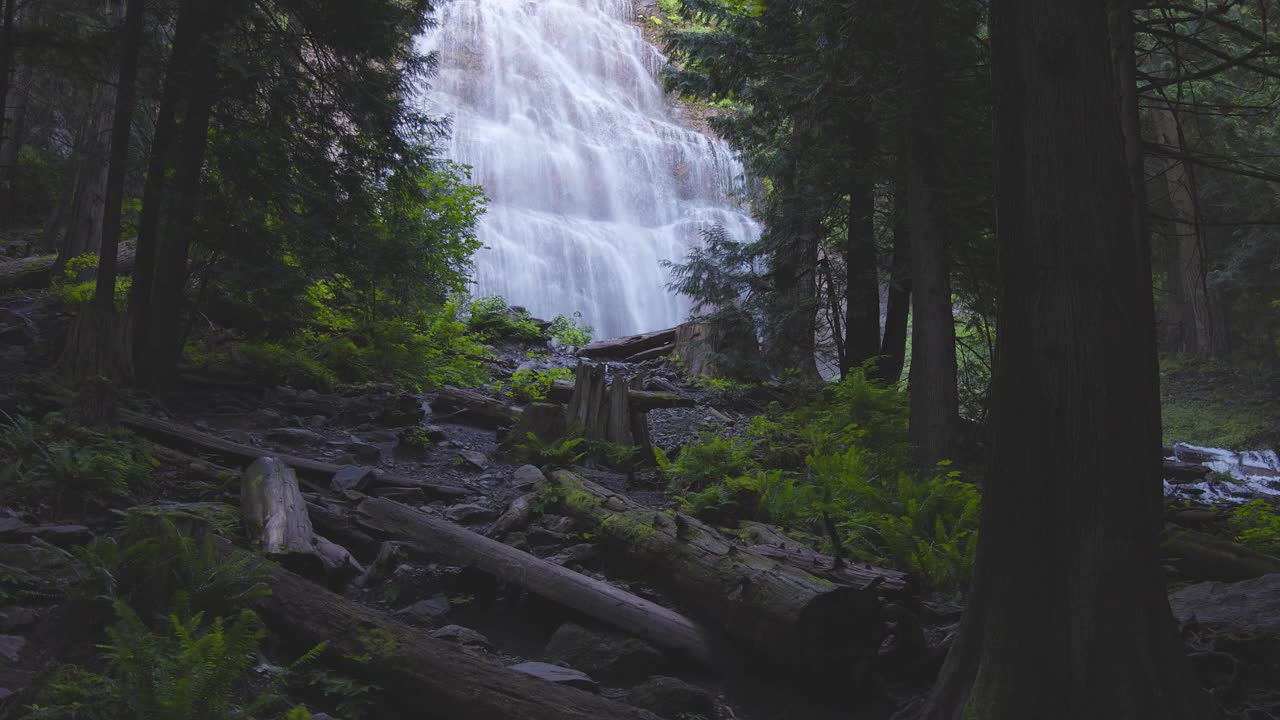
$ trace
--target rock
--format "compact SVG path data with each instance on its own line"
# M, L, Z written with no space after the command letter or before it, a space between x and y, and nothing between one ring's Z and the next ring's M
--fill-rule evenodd
M308 429L295 427L281 427L267 431L267 438L273 441L291 445L312 445L321 443L325 440L320 434Z
M454 643L465 646L472 646L490 649L492 645L486 636L472 629L457 625L447 625L429 633L431 638Z
M342 447L358 459L364 462L373 463L381 462L382 456L382 451L378 446L368 443L356 441L347 443Z
M373 470L369 467L354 465L342 466L333 476L330 485L335 492L343 492L351 490L363 490L372 480L374 476Z
M0 632L9 632L28 628L36 624L40 616L36 610L23 607L7 607L0 610Z
M0 564L18 568L32 573L61 570L68 568L68 562L65 556L55 551L46 548L24 544L0 544Z
M540 520L541 525L552 532L562 535L569 533L574 529L575 523L573 519L569 517L561 515L543 514Z
M445 513L445 518L453 522L461 524L472 524L489 521L497 517L499 513L492 508L477 504L460 504L450 507Z
M254 447L258 446L258 438L252 434L242 429L234 429L226 433L227 439L238 444Z
M675 678L655 675L642 684L630 690L626 696L626 701L635 706L652 712L661 717L673 720L689 716L715 717L716 704L711 694L699 687Z
M591 677L584 673L573 669L541 662L526 662L508 667L513 671L520 672L542 680L592 692L598 691L598 684Z
M663 662L663 656L658 650L643 641L616 633L592 630L573 623L565 623L558 628L549 641L544 652L547 659L556 662L561 662L596 677L609 681L621 681L639 679L652 674L660 668Z
M448 435L445 429L438 425L426 425L421 428L422 433L433 443L438 443L447 439Z
M486 455L477 451L469 450L459 450L456 455L467 464L479 470L487 470L491 463Z
M513 473L511 479L511 484L513 488L521 489L542 482L546 480L544 473L538 468L532 465L525 465L516 469Z
M406 504L415 505L421 503L424 498L421 488L388 486L380 486L369 489L369 494L379 497L395 500Z
M27 642L24 637L11 635L0 635L0 657L9 662L17 663Z
M314 535L315 551L323 566L326 579L331 587L342 588L356 578L365 574L366 570L351 554L347 549L318 535Z
M446 618L450 611L451 607L447 597L442 594L438 594L415 603L396 612L396 614L413 622L425 625L438 625Z
M599 557L599 549L595 544L584 543L571 546L546 559L550 562L566 567L587 565Z
M250 419L256 424L266 426L277 426L281 423L283 416L281 412L273 408L260 408L250 415Z
M1233 583L1205 582L1186 587L1171 594L1170 603L1174 617L1182 624L1193 623L1236 634L1275 637L1280 636L1280 573L1273 573L1256 578Z

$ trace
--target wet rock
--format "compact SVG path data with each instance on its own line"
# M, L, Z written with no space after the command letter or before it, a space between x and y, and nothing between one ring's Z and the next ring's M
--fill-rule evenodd
M372 468L356 465L348 465L341 468L333 475L330 485L335 492L343 492L353 490L357 491L362 490L372 481L374 474Z
M457 625L447 625L429 633L432 638L465 646L472 646L487 649L491 649L491 643L484 635L472 629Z
M456 455L466 464L481 471L486 470L490 467L490 460L486 455L480 452L471 450L459 450Z
M514 471L512 475L511 482L512 487L519 489L531 486L546 480L545 476L540 469L532 465L524 465Z
M511 666L511 670L529 675L538 679L579 689L594 692L598 691L598 684L591 677L584 673L573 669L541 662L526 662Z
M28 628L36 624L40 616L36 610L23 607L8 607L0 609L0 631L5 633Z
M19 636L9 635L0 635L0 658L13 663L18 662L25 647L27 642L25 638Z
M661 717L673 720L678 718L692 716L715 717L715 701L711 694L699 687L675 678L663 676L654 676L642 684L630 690L626 696L627 702L642 709L648 710Z
M426 425L421 428L422 434L426 436L432 443L438 443L447 439L448 435L445 429L438 425Z
M312 445L321 443L325 440L320 434L308 429L297 427L280 427L268 431L267 436L271 441L292 445Z
M347 443L342 448L362 462L375 463L382 461L382 451L378 446L368 443L356 441Z
M1169 598L1174 617L1181 623L1193 623L1236 634L1274 638L1280 635L1280 573L1273 573L1256 578L1233 583L1213 582L1198 583L1172 593Z
M637 639L614 633L589 629L573 623L565 623L558 628L549 641L544 651L546 659L556 662L560 662L599 678L610 681L621 681L639 679L652 674L660 668L663 662L663 655L649 644Z
M474 524L491 520L498 516L498 512L492 508L477 504L461 504L450 507L445 513L445 518L453 522L461 524Z
M447 597L442 594L437 594L408 606L400 610L395 614L414 623L425 625L439 625L449 614L451 607Z

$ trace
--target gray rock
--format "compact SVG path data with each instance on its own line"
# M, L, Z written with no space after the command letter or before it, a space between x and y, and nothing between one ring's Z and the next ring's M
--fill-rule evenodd
M1169 598L1174 617L1181 623L1195 623L1234 633L1256 636L1280 637L1280 572L1234 583L1210 582L1198 583L1172 593Z
M398 433L392 430L376 430L353 433L353 436L358 440L366 443L377 444L395 444L399 442L400 437Z
M480 452L471 450L459 450L457 454L465 463L479 470L487 470L490 466L490 461L486 455Z
M674 719L686 716L714 717L716 707L714 699L711 694L699 687L675 678L663 676L654 676L642 684L630 690L626 696L627 702L642 709L648 710L664 718Z
M324 439L320 434L308 429L296 427L281 427L268 431L267 436L270 440L281 443L293 445L311 445L323 443Z
M422 431L428 439L434 443L438 443L447 439L448 435L443 427L436 425L427 425L422 428Z
M241 429L235 429L226 433L227 440L243 445L256 447L258 444L258 440L253 434Z
M382 451L378 446L368 443L356 441L344 444L344 449L361 461L373 463L380 462L382 457Z
M549 641L544 652L546 659L555 662L561 662L596 677L610 681L622 681L643 678L655 673L663 664L663 655L652 646L640 640L615 633L592 630L573 623L565 623L558 628Z
M545 476L540 469L532 465L524 465L514 471L511 479L511 483L514 488L524 488L545 481Z
M591 677L584 673L573 669L541 662L526 662L515 665L511 665L509 669L546 681L593 692L598 691L598 684Z
M471 524L489 521L497 517L498 512L492 508L477 504L460 504L450 507L445 513L445 518L453 522L461 524Z
M487 637L472 629L457 625L447 625L429 633L431 638L454 643L461 645L479 647L490 650L491 644Z
M396 612L396 614L410 621L425 625L439 625L448 615L451 608L447 597L442 594L438 594L415 603Z
M0 658L14 663L18 662L27 641L24 637L9 635L0 635Z
M566 567L577 565L579 566L588 564L595 560L599 557L599 550L596 545L589 543L582 543L567 548L546 559L550 562Z
M349 465L341 467L333 476L330 485L335 492L344 492L350 490L363 490L373 478L374 474L372 468L356 465Z
M34 609L22 607L8 607L0 609L0 632L9 632L29 628L39 620L40 614Z

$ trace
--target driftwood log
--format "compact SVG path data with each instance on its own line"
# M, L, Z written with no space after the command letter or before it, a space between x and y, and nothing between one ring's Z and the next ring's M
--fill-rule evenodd
M640 562L661 578L686 605L742 645L778 665L817 682L857 680L875 658L882 639L881 605L874 589L840 585L743 548L697 520L680 514L673 515L647 508L569 472L560 471L548 481L548 492L560 498L565 512L589 526L605 543L606 548Z
M0 294L29 289L40 289L50 286L52 279L52 271L57 260L58 255L42 255L0 262ZM130 274L135 264L136 251L134 243L121 243L117 256L117 273Z
M130 411L121 410L118 415L123 425L154 442L186 452L209 454L229 463L249 464L266 454L277 458L294 469L300 477L318 481L321 485L313 485L313 489L323 492L328 490L330 478L343 467L334 464L262 449L233 442L168 422ZM472 489L444 481L402 476L372 468L374 485L416 488L431 496L442 498L458 498L475 494Z
M620 360L667 345L674 345L676 330L673 328L644 334L607 339L592 343L579 350L580 356L598 359L609 359Z
M435 412L450 413L488 427L504 427L512 425L520 418L521 410L507 403L478 392L445 386L430 403Z
M711 665L713 654L705 633L698 625L671 610L635 596L607 583L540 559L451 523L386 499L365 499L356 510L357 521L365 528L389 537L411 542L427 555L453 565L472 567L505 582L520 586L541 597L574 610L668 650L706 665Z
M350 601L280 567L268 567L266 581L273 592L256 607L268 626L300 647L310 647L322 642L329 643L322 659L358 676L372 678L405 707L418 707L431 716L461 720L657 720L654 715L589 693L540 680L492 664L375 610ZM243 552L224 546L225 552Z

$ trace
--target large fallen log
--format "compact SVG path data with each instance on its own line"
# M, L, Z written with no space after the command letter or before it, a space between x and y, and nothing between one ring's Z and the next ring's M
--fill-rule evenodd
M592 343L580 349L578 354L584 357L599 359L615 359L620 360L650 350L674 343L676 331L674 328L644 334L606 339Z
M689 397L684 397L675 393L638 390L632 389L629 394L629 402L631 410L644 411L659 409L690 407L696 406L696 400ZM575 387L574 383L566 380L556 380L551 386L548 397L551 402L567 403L571 400Z
M874 589L840 585L743 548L694 518L654 511L567 471L555 472L546 489L550 496L559 497L564 511L590 527L610 549L638 561L662 578L683 603L747 648L779 666L816 682L850 681L876 657L883 635L879 600Z
M705 665L711 665L713 654L705 632L696 624L677 613L606 583L543 560L449 522L386 499L373 498L362 501L356 511L357 521L368 530L411 542L427 555L449 564L474 568L501 580L524 588L535 594Z
M343 466L240 444L168 422L127 410L120 410L119 420L124 426L153 441L185 452L210 454L226 462L248 465L264 455L270 455L290 466L303 478L309 478L321 484L312 486L316 491L327 492L330 480ZM424 493L441 498L463 497L475 494L472 489L443 481L408 477L373 469L374 483L378 485L421 489Z
M404 707L418 707L431 716L461 720L657 720L655 715L589 693L536 679L496 665L398 621L381 612L350 601L278 566L266 568L271 594L259 602L257 609L268 626L300 647L310 647L322 642L328 643L321 661L335 665L354 675L373 679Z
M58 255L42 255L0 262L0 294L21 290L40 289L48 287L52 280L52 270L57 260ZM125 274L131 273L135 262L136 250L132 241L120 245L117 256L117 272Z
M894 600L913 598L919 594L918 582L909 574L850 560L837 563L833 557L816 551L807 545L780 532L771 526L755 523L743 523L744 527L736 534L748 543L750 551L837 583L857 587L865 587L874 584L876 592L883 597Z
M505 402L474 391L466 390L446 385L431 402L433 411L455 414L489 427L504 427L512 425L520 418L521 410Z

